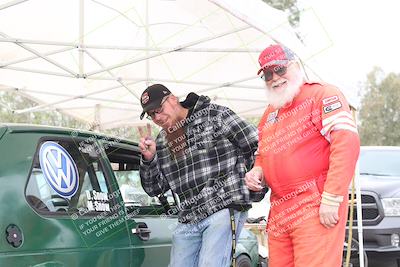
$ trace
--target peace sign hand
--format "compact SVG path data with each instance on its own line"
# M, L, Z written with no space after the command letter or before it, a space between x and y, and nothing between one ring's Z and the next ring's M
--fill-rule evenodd
M147 130L145 133L145 127L138 126L138 130L140 135L139 147L143 156L147 161L151 161L154 157L156 152L156 144L152 137L151 136L151 125L147 123Z

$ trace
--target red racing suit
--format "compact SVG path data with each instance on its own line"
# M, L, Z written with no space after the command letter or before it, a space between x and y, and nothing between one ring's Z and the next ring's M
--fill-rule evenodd
M355 122L350 111L349 105L341 92L333 86L319 83L304 83L298 95L287 105L279 109L274 109L271 105L267 108L259 124L259 146L255 166L262 167L265 181L271 189L271 207L267 229L269 238L270 266L274 267L291 266L328 266L336 267L341 265L345 226L347 219L347 200L349 184L353 176L359 153L360 144ZM339 223L329 230L319 223L319 210L321 195L324 191L328 193L345 197L339 208Z

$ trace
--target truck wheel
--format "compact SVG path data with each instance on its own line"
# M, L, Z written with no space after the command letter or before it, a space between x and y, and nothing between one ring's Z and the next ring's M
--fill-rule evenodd
M238 257L237 258L236 263L236 267L251 267L251 259L246 255L243 254Z

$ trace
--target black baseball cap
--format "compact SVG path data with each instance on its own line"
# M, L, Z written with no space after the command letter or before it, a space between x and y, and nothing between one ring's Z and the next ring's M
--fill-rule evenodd
M140 116L140 119L143 119L144 116L147 111L159 108L160 107L162 102L165 97L171 94L170 90L168 88L161 84L155 84L146 88L142 94L140 99L143 110L143 111Z

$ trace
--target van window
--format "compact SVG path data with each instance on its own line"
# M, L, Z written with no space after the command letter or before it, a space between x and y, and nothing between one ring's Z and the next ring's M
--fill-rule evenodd
M111 146L105 146L105 150L119 187L121 195L128 213L135 211L138 215L143 214L150 215L148 214L158 215L165 213L165 209L161 203L159 197L151 197L142 189L139 171L139 167L140 161L139 152L119 147ZM165 194L165 198L170 206L176 205L174 199L170 191Z
M94 212L110 211L110 202L108 195L109 190L100 159L99 153L96 153L96 146L93 144L81 146L75 140L49 140L41 141L38 146L25 192L27 201L35 209L40 212L50 212L67 213L79 211Z

